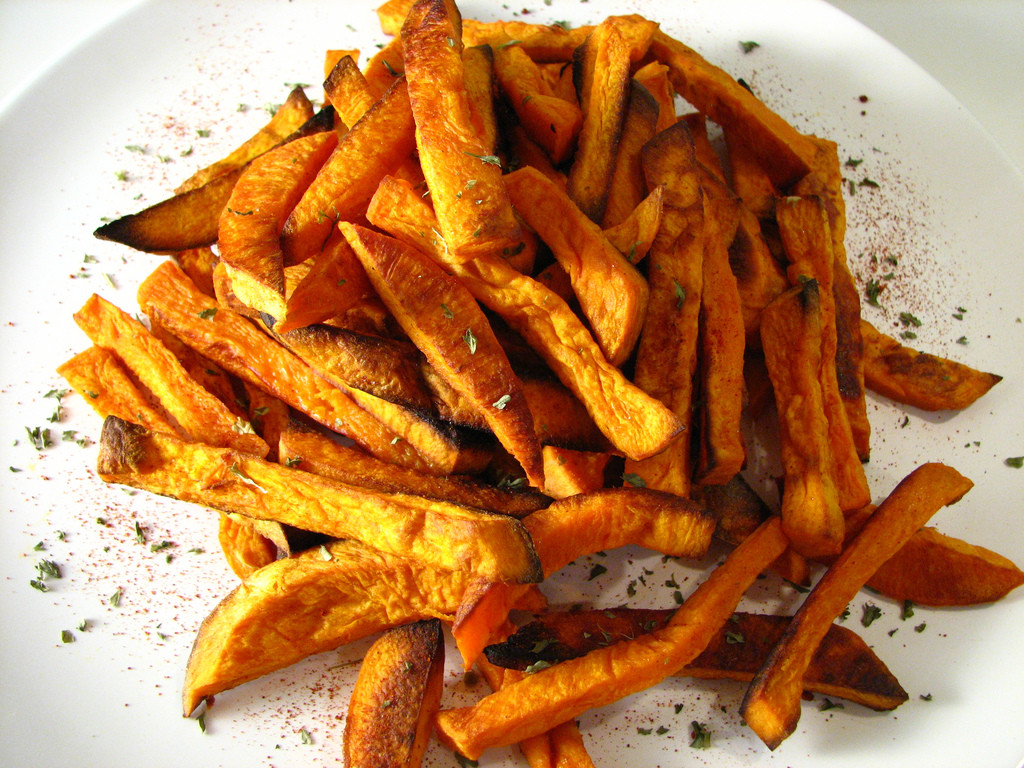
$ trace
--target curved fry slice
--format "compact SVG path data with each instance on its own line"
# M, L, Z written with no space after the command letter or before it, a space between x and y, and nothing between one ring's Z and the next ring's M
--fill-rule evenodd
M253 574L222 600L204 621L197 636L186 668L182 708L187 717L204 699L313 655L400 624L427 618L450 619L457 607L469 576L461 572L437 570L409 558L389 555L350 541L336 541L297 556L276 561Z
M890 557L939 509L960 499L973 484L952 468L934 463L920 466L899 484L868 520L857 537L826 572L806 598L784 634L754 679L743 701L741 712L745 720L770 749L775 749L795 728L800 716L802 681L808 664L828 628L881 563Z

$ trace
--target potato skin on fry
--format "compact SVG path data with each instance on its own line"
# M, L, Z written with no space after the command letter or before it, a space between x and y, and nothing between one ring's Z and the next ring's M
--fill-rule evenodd
M443 684L444 646L439 619L430 619L387 630L370 648L363 660L348 709L344 737L345 765L349 768L418 768L432 733L434 716L439 707Z

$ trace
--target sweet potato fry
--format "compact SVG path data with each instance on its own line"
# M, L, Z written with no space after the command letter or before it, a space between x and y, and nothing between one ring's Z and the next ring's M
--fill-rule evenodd
M694 107L728 131L734 132L758 158L774 183L784 189L804 176L810 169L817 151L813 142L772 111L727 73L709 62L692 49L660 30L655 33L649 49L654 58L670 67L669 77L677 92Z
M741 199L747 209L760 219L770 218L774 209L775 200L779 195L779 191L773 183L762 163L743 139L734 130L726 128L723 133L727 156L727 175L730 187Z
M416 145L442 235L453 260L462 261L483 253L499 253L504 249L517 248L522 241L521 231L501 182L500 161L476 134L466 87L462 51L461 17L452 0L418 0L411 9L402 31L409 95L415 122Z
M542 284L522 274L499 256L481 256L466 264L450 258L447 250L432 250L430 233L419 226L424 219L423 212L406 217L403 208L424 205L409 187L395 180L384 180L368 211L371 222L416 246L417 240L461 280L478 301L499 315L541 355L561 381L579 399L602 434L623 454L639 457L656 454L672 441L679 431L678 421L665 407L632 384L605 359L592 336L565 302Z
M216 242L220 215L229 198L234 185L245 169L245 164L213 178L201 186L173 196L137 213L126 215L102 225L93 233L97 238L122 243L138 250L154 253L169 253L211 245ZM319 112L283 141L333 129L334 114L331 108Z
M527 135L545 150L553 165L560 165L570 157L576 146L576 140L582 125L583 117L578 105L555 96L546 86L538 65L516 44L495 49L495 72L506 98L518 117L520 124Z
M768 304L789 287L784 273L765 242L757 216L745 206L741 209L736 234L729 248L729 263L737 283L746 337L746 347L760 350L760 328L761 312Z
M898 402L928 411L965 409L1003 379L999 375L983 372L954 361L915 350L880 332L866 320L861 320L860 327L863 340L865 380L868 388Z
M153 404L149 396L138 388L125 367L114 353L98 346L92 346L59 366L56 370L80 396L102 417L112 415L153 430L182 436L182 430L170 421L160 408Z
M821 322L821 349L818 375L821 389L822 403L828 423L828 440L832 464L831 471L841 509L846 512L861 508L872 499L840 390L837 373L837 315L834 291L834 266L836 262L825 206L820 197L790 196L777 201L776 219L784 249L790 264L788 271L791 283L795 285L803 278L810 277L817 281Z
M285 314L285 285L283 256L280 246L281 231L288 216L336 145L338 136L333 132L324 132L290 142L268 152L252 161L233 188L231 196L221 215L218 233L218 250L221 263L225 263L235 296L251 308L278 317Z
M252 429L247 420L237 418L227 407L189 376L177 358L139 322L105 300L94 294L75 315L75 320L94 343L114 353L143 385L147 387L170 416L192 440L202 438L213 444L226 446L262 457L267 455L268 446Z
M414 0L387 0L376 9L381 29L385 34L394 36L400 34L401 28Z
M345 764L352 767L373 765L382 768L418 768L430 739L443 688L444 646L439 619L429 619L388 630L371 645L360 667L347 712L344 739Z
M658 105L658 112L656 130L660 131L671 127L676 121L675 92L668 78L668 67L656 61L650 61L643 66L634 73L634 88L638 83L653 96Z
M301 87L295 86L289 93L287 97L268 122L255 134L225 157L204 168L197 171L174 190L177 195L203 186L214 178L242 167L260 155L277 146L314 116L314 108Z
M658 135L643 149L643 166L648 185L664 187L664 210L661 227L649 253L648 275L650 290L648 310L638 348L634 378L638 386L667 405L688 431L692 423L693 379L697 367L698 325L703 282L704 222L702 194L688 129L682 122ZM626 472L642 480L647 486L685 496L689 494L692 471L689 439L679 439L655 456L639 463L627 462Z
M488 646L485 650L488 661L498 666L521 670L539 661L554 664L617 642L628 640L663 627L672 615L672 610L621 609L542 614L502 643ZM832 624L815 653L803 679L804 691L839 697L882 711L893 709L907 700L907 694L884 664L854 631ZM789 624L790 617L737 612L725 622L700 654L674 674L707 679L731 679L744 682L751 680Z
M691 497L713 514L717 522L715 536L722 540L735 545L751 534L772 513L771 509L749 484L741 474L737 474L727 483L723 485L694 486Z
M414 129L408 91L404 79L396 82L385 94L341 139L289 216L282 233L281 243L286 265L299 263L320 252L335 223L361 217L380 179L392 172L409 157L414 148Z
M744 399L743 364L745 345L745 334L737 282L730 268L728 250L736 229L739 208L738 199L713 199L707 192L704 197L705 217L700 318L699 406L696 419L698 426L696 463L694 477L696 483L706 485L723 485L742 469L747 456L740 424Z
M479 410L499 441L519 461L531 483L543 490L543 462L530 411L516 377L486 318L468 290L427 256L395 239L361 227L342 222L341 228L377 291L398 322L439 374Z
M580 451L549 445L543 447L543 456L545 467L545 491L554 498L563 498L582 493L592 492L604 487L605 481L604 475L606 467L611 457L606 453Z
M811 591L752 682L740 709L745 720L770 749L775 749L795 728L800 716L800 696L804 674L812 656L834 620L878 567L896 552L939 508L957 502L973 484L953 469L941 464L926 464L917 468L900 483L869 519L855 540L846 548Z
M881 565L867 581L868 586L896 600L908 600L917 604L933 606L960 606L994 602L1024 583L1024 572L1006 558L990 550L941 533L934 528L926 527L915 532L899 550Z
M316 376L308 365L282 346L261 333L244 318L226 309L220 308L210 299L197 291L184 274L172 262L164 262L139 287L139 302L145 312L187 344L216 362L226 370L272 394L330 429L348 436L374 455L404 466L425 469L429 466L405 441L395 441L397 435L363 410L345 393Z
M663 213L664 189L657 185L651 191L622 222L615 226L603 230L604 235L629 262L635 265L644 259L652 246L660 226Z
M566 192L585 215L595 222L602 222L616 160L616 152L629 104L630 74L629 48L620 31L620 25L610 18L597 26L574 56L574 76L583 117L576 153L568 175Z
M512 743L548 730L552 723L570 721L586 710L613 702L657 683L695 658L706 646L719 627L729 619L743 593L763 569L784 550L787 543L776 517L768 521L724 560L674 614L666 627L639 638L598 649L588 655L541 670L486 697L473 706L441 711L436 719L440 741L472 760L489 747Z
M837 554L842 546L845 526L832 473L832 462L819 375L821 364L821 323L817 282L808 279L802 286L794 287L773 301L762 313L761 334L765 360L774 390L779 422L780 447L785 477L781 511L784 530L798 552L809 557Z
M232 571L241 579L247 578L262 567L277 560L278 547L269 539L261 535L245 517L222 512L219 517L218 540L227 562Z
M187 249L174 254L174 259L182 269L203 293L211 297L215 297L215 291L213 283L213 274L219 260L209 245L197 248Z
M612 365L621 366L631 354L641 331L647 309L648 291L647 282L625 257L605 238L598 225L591 221L556 184L534 169L523 168L505 176L504 183L516 210L549 247L558 262L568 274L576 297L601 350Z
M285 464L332 478L347 484L388 492L412 494L521 518L549 504L549 498L530 488L499 488L467 477L430 475L384 462L354 448L343 446L326 436L292 421L281 434L279 445Z
M540 580L540 564L524 526L514 518L411 495L369 491L226 449L180 441L110 417L104 423L98 474L107 482L117 482L259 519L268 519L334 537L353 538L387 552L417 557L440 568L471 570L480 578L507 579L515 582Z
M543 25L517 21L482 22L474 19L467 18L462 20L462 38L465 46L486 45L496 48L515 42L536 62L566 62L570 61L576 48L583 43L587 35L592 31L593 27L579 27L568 30L559 25Z
M619 225L636 209L647 192L644 180L641 158L642 147L658 132L657 127L660 113L658 102L646 88L634 79L630 85L629 101L617 149L613 173L605 208L601 223L605 229Z
M470 115L477 135L481 138L485 154L493 155L497 152L499 145L499 130L495 105L498 90L494 62L494 52L489 46L482 45L463 48L464 83L469 101Z
M359 70L352 56L342 56L327 75L324 84L326 94L341 120L348 126L353 126L376 104L377 98L367 81L365 75Z
M452 618L470 577L466 572L437 570L411 558L387 554L351 541L335 541L260 569L229 593L202 623L188 660L183 691L183 711L188 716L204 699L313 655L397 625L428 618Z

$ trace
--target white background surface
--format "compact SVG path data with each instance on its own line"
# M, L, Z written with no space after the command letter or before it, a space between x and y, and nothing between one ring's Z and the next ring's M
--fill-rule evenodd
M116 570L106 568L87 585L81 583L85 568L78 569L76 589L55 590L51 598L34 595L23 581L36 555L24 555L25 543L35 542L17 522L7 533L15 534L0 544L0 553L17 550L22 559L12 571L10 586L17 597L17 608L27 603L40 613L19 630L21 615L5 608L5 623L0 636L19 639L18 649L28 645L21 638L33 636L45 669L16 669L21 687L15 692L7 679L0 679L3 709L0 715L0 758L7 757L12 744L24 750L36 749L46 757L39 764L97 764L97 757L106 753L118 756L106 764L178 765L177 751L210 750L202 764L280 766L306 764L312 754L331 753L323 741L334 737L329 730L315 730L316 752L297 745L296 730L311 723L309 709L326 712L320 701L343 710L342 695L335 699L318 687L325 676L323 659L316 659L249 687L237 696L225 695L214 712L213 731L200 746L194 723L176 720L173 701L177 695L180 671L166 663L170 647L183 654L194 627L193 615L213 595L178 594L158 559L152 562L155 593L148 597L144 588L127 597L123 613L112 618L90 605L81 614L83 594L109 595L118 583ZM1020 408L1024 370L1019 353L1011 363L1000 345L1024 346L1019 325L1007 327L1022 310L1019 270L1005 279L997 269L1001 259L1012 258L1019 268L1024 213L1019 192L1012 203L1001 199L1006 189L1021 189L1021 183L1008 178L988 151L975 152L962 141L934 141L944 128L942 120L935 129L929 105L920 94L932 94L935 107L949 114L949 124L967 136L962 111L901 65L886 58L886 49L867 44L858 55L876 55L893 67L893 85L873 71L870 114L864 124L874 131L897 122L882 122L905 111L907 123L923 119L933 128L931 136L895 130L885 132L885 150L904 151L911 162L906 167L890 166L870 156L878 169L889 171L891 182L907 182L908 198L892 200L898 214L920 196L926 200L926 207L907 219L905 264L910 267L917 255L924 266L934 266L923 244L935 245L938 274L933 277L941 312L965 294L978 302L970 306L969 320L987 311L988 325L976 321L967 331L996 326L998 342L972 336L973 345L963 351L977 366L1009 375L983 407L960 419L930 418L914 413L913 436L919 441L893 465L878 463L872 469L889 480L908 464L926 458L946 458L979 482L967 510L986 518L1002 510L1019 515L1019 500L1024 494L1023 475L1003 466L1000 457L1023 454ZM1004 605L955 615L929 614L930 626L942 628L907 640L908 628L893 640L882 629L870 628L887 661L900 665L901 676L913 699L895 715L899 727L889 730L887 720L876 730L879 719L854 710L836 714L823 729L820 722L824 717L813 704L805 706L807 729L770 757L753 738L722 740L707 754L697 754L677 735L680 754L661 761L663 765L885 765L878 752L889 748L902 765L919 765L910 749L923 734L932 734L934 742L948 741L956 748L957 762L930 759L929 766L987 764L984 745L1013 737L1013 744L1020 744L1019 725L1024 719L1019 695L997 702L997 713L978 722L973 711L960 718L965 701L983 711L993 704L977 694L1000 686L1000 677L1010 676L1024 688L1020 667L993 669L990 658L1004 659L1007 646L1013 649L1020 629L1024 595L1017 595ZM1019 116L1024 113L1019 75L1024 68L1020 30L1024 27L1024 6L1019 3L974 3L858 2L836 3L877 30L932 73L974 115L1019 168L1024 165L1024 144ZM128 196L129 190L110 189L110 155L145 168L142 158L123 153L123 145L136 138L135 125L120 125L101 138L90 135L90 142L110 144L101 158L63 157L59 171L69 180L55 190L51 179L33 179L32 193L6 186L0 187L0 199L8 210L27 211L18 219L3 217L2 266L15 254L31 270L34 258L52 268L54 254L53 240L68 251L58 263L62 271L78 261L78 247L99 254L105 268L117 269L118 281L128 268L118 265L121 251L94 242L87 236L98 217L114 210L111 199L131 210L138 206ZM89 37L107 21L137 3L120 0L97 2L0 2L0 108L31 84L32 78L48 70L75 41ZM823 37L821 51L808 46L808 60L840 61L846 67L824 68L835 101L857 93L858 82L843 76L853 63L844 44L853 38L849 35L840 40ZM119 490L106 488L89 491L89 496L65 499L51 481L49 492L38 497L50 506L53 521L68 517L66 507L91 507L97 497L116 510L133 511ZM31 397L39 398L37 373L32 367L52 342L43 332L35 333L33 354L0 356L3 384L17 376L32 377ZM80 101L50 103L55 136L64 136L78 128L76 121L95 118ZM53 292L63 292L62 320L44 323L60 344L69 343L62 331L71 324L67 318L86 288L107 291L98 278L90 285L81 280L80 290L68 291L66 279ZM1021 526L1012 524L1008 518L984 534L989 537L980 542L1011 555L1019 562L1024 562L1020 548ZM82 615L108 620L69 649L58 646L55 631ZM626 708L588 717L586 725L594 734L616 728L629 737L638 724ZM29 476L55 466L67 455L79 466L82 459L65 445L8 484L12 488L39 478ZM889 451L884 438L903 434L891 429L899 409L872 401L873 414L880 417L878 456ZM665 697L685 689L680 683L641 699L634 709L644 714L646 706L672 709ZM139 637L118 635L124 628L141 626L153 648L162 632L171 636L160 653L139 649ZM148 523L156 527L157 511L170 505L140 496L131 502ZM76 232L27 242L21 230L38 232L40 217L51 229L60 230L72 221ZM848 142L866 154L869 146L856 141L861 125L856 111L848 111L850 119L841 126ZM196 578L195 584L209 585L201 568L182 555L175 561L175 573ZM89 534L83 532L63 549L75 549L65 558L71 569L81 564ZM141 559L130 539L115 544L115 551L125 556L124 569L134 569ZM959 508L941 517L957 534L972 539ZM928 649L928 658L905 666L899 645ZM861 195L850 208L859 226L874 210ZM157 194L167 185L139 179L127 187ZM194 529L174 529L172 535L182 542L202 536L197 522ZM50 300L50 284L41 284L25 304ZM0 339L26 337L25 323L16 328L0 327ZM95 687L98 674L117 693L114 704ZM127 276L119 290L110 289L117 299L130 301L132 288ZM188 69L191 60L172 61L175 71L199 79L199 74ZM963 456L968 441L983 440L985 457L971 448L972 458ZM882 246L871 232L858 226L856 236L872 245ZM947 333L938 351L949 354L959 351ZM43 171L47 171L46 151L31 144L41 155L32 161ZM4 288L4 307L10 316L16 295ZM240 736L233 720L248 721L251 733ZM936 701L922 705L916 697L925 691L936 694ZM76 481L88 480L91 487L99 486L80 465ZM113 657L106 643L126 649L123 658ZM82 89L92 93L87 73L79 72ZM176 113L181 105L167 100L159 108ZM1008 211L1015 215L992 222L993 211ZM895 85L910 82L916 89L902 94ZM49 402L24 400L37 412ZM807 34L805 22L800 40L818 43L817 38ZM98 199L81 206L81 197L94 192ZM713 710L714 692L699 704ZM608 754L595 752L598 764L608 764ZM179 94L181 85L163 86L166 92ZM182 598L182 615L173 613L177 598ZM142 602L148 599L154 602L151 618ZM614 585L609 585L607 600L617 600ZM86 343L76 335L72 342L78 350ZM147 259L134 259L137 269L145 268ZM96 712L104 713L101 728L94 721ZM183 164L167 167L167 173L182 171ZM29 759L16 759L10 765L32 764ZM933 231L936 218L947 232ZM338 0L334 8L348 8L347 0ZM1014 629L1003 634L1008 615ZM108 542L122 528L103 534ZM90 423L90 414L79 413L82 423ZM32 521L31 534L41 529L36 519ZM198 109L184 110L194 121ZM771 94L786 101L785 90ZM942 190L934 200L929 197L932 189ZM978 221L983 223L983 236L978 239ZM967 637L976 646L963 649ZM144 69L146 61L141 57L136 64ZM802 19L793 19L793 27L800 27ZM571 0L553 0L556 7ZM144 95L136 82L135 96ZM786 40L785 33L776 32L777 39ZM235 103L225 98L226 106L233 109ZM108 49L113 56L117 54L117 45ZM21 413L14 423L20 431ZM962 758L965 751L977 760ZM871 755L865 763L862 749ZM766 62L773 53L766 48ZM814 115L803 116L813 124ZM790 99L799 104L798 93ZM61 110L70 102L75 108ZM961 460L974 465L963 468ZM27 756L30 750L13 754ZM992 179L1001 180L993 189ZM194 7L184 1L181 8ZM0 143L11 137L0 135ZM969 207L958 203L969 199ZM934 322L927 327L934 334ZM50 759L60 753L62 760ZM131 622L124 618L131 611Z

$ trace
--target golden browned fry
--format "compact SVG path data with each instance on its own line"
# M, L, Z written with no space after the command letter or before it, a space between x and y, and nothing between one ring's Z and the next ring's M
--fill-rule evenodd
M583 43L593 27L583 26L567 30L561 25L544 25L512 20L508 21L484 22L473 19L467 18L462 21L462 38L465 45L470 46L487 44L496 49L514 42L524 50L535 62L566 62L570 61L576 48Z
M526 222L550 248L557 261L567 272L575 295L601 350L612 365L621 366L631 354L641 331L647 310L648 291L647 282L619 250L608 241L598 225L585 216L564 191L537 170L527 167L506 175L504 181L513 205Z
M539 661L551 664L577 657L609 643L628 640L663 627L672 615L672 610L620 609L543 614L500 644L488 646L485 650L488 661L499 666L521 670ZM831 625L814 655L803 680L803 690L846 699L876 710L892 710L907 700L907 694L885 665L854 631L838 625ZM674 674L707 679L730 679L749 683L789 624L790 617L736 612L726 621L699 656Z
M476 132L466 85L462 51L461 18L453 0L418 0L411 9L402 31L402 37L411 106L415 121L415 140L441 233L454 260L463 261L483 253L496 253L519 246L522 241L521 231L501 182L500 161Z
M390 88L398 77L404 74L405 67L402 42L400 37L395 37L369 59L363 71L368 84L374 94L379 98Z
M660 228L663 211L664 188L656 185L651 191L622 222L615 226L603 230L604 235L631 264L636 264L643 260L649 251Z
M488 425L500 442L518 460L533 486L543 489L543 462L529 407L505 353L491 329L489 322L467 289L425 254L399 241L363 227L344 223L340 227L364 267L374 287L397 321L438 373L480 411Z
M545 492L555 498L563 498L582 493L593 492L605 486L605 469L611 457L608 453L581 451L549 445L543 447L543 456L545 468Z
M752 682L740 709L745 720L770 749L775 749L795 728L800 716L800 696L805 671L816 649L832 623L881 564L895 553L939 508L957 502L973 484L953 469L941 464L933 463L920 466L903 480L873 514L858 535L820 579L799 609L781 639L774 647Z
M220 215L229 198L234 185L247 166L242 165L213 178L201 186L175 195L137 213L127 215L104 224L93 233L97 238L118 242L139 250L155 253L171 253L211 245L216 242ZM313 133L331 130L333 126L333 110L321 110L281 143Z
M196 248L188 249L174 254L174 258L183 270L202 292L211 297L215 297L215 291L213 283L213 274L219 258L208 245Z
M95 344L111 351L153 395L161 406L191 439L203 439L212 444L228 446L254 455L267 456L268 446L254 431L248 422L235 416L224 404L191 378L177 358L138 321L100 297L94 294L75 315L76 322Z
M396 35L400 34L401 28L410 9L414 0L387 0L377 8L378 19L382 30L385 34L392 35Z
M692 491L692 498L707 509L717 520L715 534L717 538L735 545L751 534L771 513L771 509L749 484L741 474L736 474L727 484L712 486L695 486Z
M438 735L443 743L474 760L487 748L512 743L548 730L552 723L567 722L588 709L604 705L656 684L688 663L704 649L718 628L728 620L742 595L760 572L785 549L787 542L777 518L772 518L741 544L709 576L674 614L666 627L630 641L615 644L537 672L482 699L473 706L440 711L437 720Z
M941 533L934 528L926 527L915 532L912 537L867 580L868 586L896 600L907 600L921 605L938 606L973 605L997 601L1024 582L1024 572L1008 559L990 550Z
M387 554L352 541L335 541L293 557L282 559L258 571L229 593L214 609L200 627L187 665L183 693L183 711L188 716L204 699L310 656L391 627L426 618L452 619L470 577L466 572L439 570L409 557Z
M286 265L299 263L313 256L321 250L337 222L351 220L362 215L380 179L393 172L407 159L414 149L414 129L405 80L399 79L353 127L340 138L338 144L292 211L283 229L281 243Z
M504 133L508 145L507 149L510 167L518 168L530 166L540 171L547 177L564 189L566 182L565 174L554 167L546 151L538 144L528 137L522 126L518 124L505 128Z
M426 619L415 623L389 629L371 645L362 662L347 711L344 739L345 764L353 768L372 765L381 768L418 768L428 745L443 689L444 647L440 620Z
M620 25L609 19L597 26L574 56L574 80L577 86L583 118L577 149L568 176L566 192L585 215L595 222L602 222L616 160L616 152L629 105L630 73L629 47L620 30Z
M374 455L404 466L426 469L429 465L413 449L379 421L364 411L347 394L317 377L310 367L291 352L259 331L243 317L227 309L219 308L213 300L198 292L183 273L172 262L164 262L139 287L138 298L143 311L187 344L240 378L265 390L332 430L348 436Z
M726 147L729 185L743 202L745 207L760 219L770 218L774 210L775 200L779 193L761 162L748 145L733 129L723 129L723 136Z
M271 520L333 537L357 539L383 551L416 557L441 568L470 570L479 577L518 582L540 580L540 564L523 524L511 517L405 494L370 491L223 448L185 442L109 417L105 422L98 463L100 476L107 482L116 482L258 519Z
M469 101L470 115L477 134L481 139L486 154L495 154L499 144L499 131L495 105L497 94L497 85L494 58L494 53L488 45L466 47L463 51L464 81Z
M704 220L701 188L688 129L683 122L658 135L644 147L643 162L647 183L664 187L664 210L661 227L649 253L648 275L650 288L648 310L638 348L634 378L637 385L667 405L688 431L692 423L693 379L697 367L698 327L703 282ZM625 471L650 487L685 496L689 494L692 472L689 437L676 441L659 454L639 463L627 462Z
M241 579L245 579L264 566L276 561L278 552L277 545L257 532L248 519L242 516L222 512L219 517L218 540L227 562L232 571Z
M341 233L335 230L329 238L320 253L302 264L285 269L286 291L285 309L283 315L275 315L274 330L281 333L333 319L353 308L366 304L375 299L372 289L357 259ZM310 265L305 274L292 290L288 285L289 270L298 269L305 265Z
M834 255L828 220L823 202L818 197L790 196L779 200L776 207L776 219L784 249L790 264L788 271L792 285L808 277L817 280L821 323L821 351L818 377L828 426L828 439L832 462L832 475L841 509L846 512L861 508L872 499L839 386L836 369L837 349L837 315L834 294L834 264L838 261Z
M861 320L860 327L863 340L865 380L868 388L898 402L928 411L959 410L969 406L1003 379L1000 375L980 371L955 361L915 350L879 331L866 320Z
M760 326L761 312L768 304L789 287L785 274L768 247L761 230L761 225L756 215L744 205L741 209L736 234L729 248L729 262L737 283L743 317L747 348L760 349Z
M366 79L351 56L342 56L327 75L324 84L326 95L335 109L339 117L345 125L353 126L371 109L378 99Z
M726 188L725 173L719 156L712 144L708 133L706 116L699 112L691 112L678 119L685 122L689 128L694 144L694 150L697 161L701 167L702 179L705 179L705 194L715 197L733 197L732 193Z
M554 165L560 165L570 157L576 146L576 140L583 123L583 114L576 103L567 101L555 95L546 84L538 66L517 44L497 48L494 53L495 73L506 98L518 117L523 130L535 142L543 148Z
M730 268L728 249L737 227L739 203L734 199L713 199L707 192L704 197L705 214L704 247L700 318L699 406L696 419L698 426L695 482L704 485L723 485L742 469L747 455L740 426L744 397L743 365L745 346L745 333L737 282Z
M634 73L634 88L638 83L653 96L658 105L658 112L656 130L660 131L671 127L676 121L675 92L668 77L668 67L656 61L650 61Z
M784 472L782 507L783 526L795 549L807 557L837 554L842 546L845 526L833 477L827 418L825 414L819 374L821 363L821 322L818 285L813 279L787 291L771 303L762 313L761 334L765 360L774 391L779 423L780 448Z
M779 188L786 188L804 176L810 169L817 150L813 143L765 105L727 73L709 62L698 53L681 42L658 30L651 41L650 52L654 58L670 67L669 77L676 90L684 99L709 118L737 136L762 163L765 170Z
M201 187L213 179L228 172L242 167L258 156L277 146L314 116L313 106L301 87L297 86L289 92L286 99L276 111L268 123L227 156L196 172L174 190L178 194Z
M218 247L220 262L225 265L235 296L252 309L278 317L285 314L285 285L283 256L280 245L281 232L287 217L338 142L335 132L324 132L290 142L266 153L252 161L235 185L230 198L221 215L218 233Z
M482 256L464 264L448 258L447 251L432 250L433 254L458 276L478 301L501 316L540 354L563 383L579 399L598 428L617 449L628 456L641 457L659 452L674 439L679 430L678 421L661 403L648 396L626 379L618 369L608 363L591 335L566 303L542 284L522 274L499 256ZM371 222L414 245L419 241L430 251L431 233L420 227L424 215L412 215L403 223L403 197L409 206L422 205L410 188L392 180L383 183L368 212Z
M151 397L138 388L125 367L114 353L98 346L92 346L59 366L56 370L80 396L102 417L110 415L141 425L149 429L183 436L181 428L171 422L158 406L152 402Z
M637 207L647 192L641 160L642 147L658 132L657 126L660 113L657 99L634 78L630 87L629 101L617 149L613 173L605 208L601 223L605 229L621 224Z
M323 434L292 421L282 432L279 445L283 456L282 463L332 478L348 484L388 492L413 494L521 518L551 503L549 498L532 489L526 488L495 487L469 477L430 475L384 462L354 448L341 445Z

